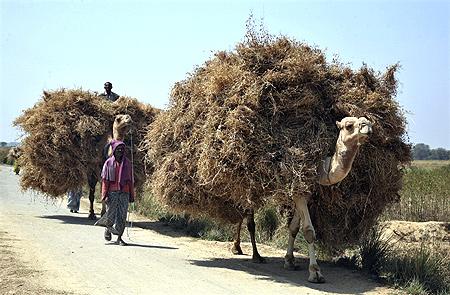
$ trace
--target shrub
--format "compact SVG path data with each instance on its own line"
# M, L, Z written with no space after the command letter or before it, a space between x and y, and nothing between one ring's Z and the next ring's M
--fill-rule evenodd
M272 205L263 207L255 216L255 220L257 227L257 234L260 240L272 240L275 233L280 224L279 217L276 208Z
M359 247L360 257L360 261L362 269L372 274L379 275L381 272L386 262L393 252L393 248L392 237L388 237L387 239L383 237L383 226L377 225L370 230L361 240Z
M384 273L390 282L397 284L406 285L408 288L419 283L422 285L423 289L435 294L439 293L443 294L450 291L450 262L448 253L435 250L430 250L423 245L419 248L412 251L408 251L404 253L398 253L387 260L384 266Z

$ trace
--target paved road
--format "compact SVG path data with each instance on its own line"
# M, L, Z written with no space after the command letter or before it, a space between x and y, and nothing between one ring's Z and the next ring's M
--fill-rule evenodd
M349 270L323 265L323 272L327 280L326 284L316 285L307 282L306 260L302 261L302 270L293 272L282 269L282 251L261 246L260 253L268 258L268 264L253 264L247 256L232 256L228 250L230 243L204 241L182 236L157 222L139 220L139 225L145 225L147 229L139 228L135 226L127 231L124 238L132 244L126 248L103 241L103 228L92 226L93 222L87 219L87 208L83 207L80 214L69 213L65 206L65 201L52 202L39 195L28 192L21 193L18 184L19 178L12 172L10 166L0 166L0 230L8 239L8 249L12 249L18 259L30 267L39 271L39 275L35 276L37 283L46 288L79 294L277 294L388 294L389 290L374 283ZM246 244L243 251L250 253L250 246ZM132 217L136 224L138 217ZM6 246L0 243L0 247Z

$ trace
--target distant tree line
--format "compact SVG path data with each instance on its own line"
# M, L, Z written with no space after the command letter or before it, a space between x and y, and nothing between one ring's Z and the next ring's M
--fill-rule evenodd
M450 160L450 150L447 150L443 148L429 149L431 148L427 145L423 143L419 143L415 145L414 144L412 151L414 161L415 160Z

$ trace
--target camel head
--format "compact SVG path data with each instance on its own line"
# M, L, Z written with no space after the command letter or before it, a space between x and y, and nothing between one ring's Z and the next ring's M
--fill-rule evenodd
M364 117L358 117L360 118L352 117L344 117L341 121L337 121L336 124L340 131L339 137L340 141L346 145L352 145L356 144L359 146L360 144L365 142L369 135L372 131L372 124L369 120Z
M126 133L130 130L132 122L130 115L126 114L118 114L120 115L116 115L113 125L113 139L119 140L123 140L125 136Z
M319 183L322 185L332 185L338 183L346 177L350 171L357 152L361 144L365 142L372 130L372 123L364 117L357 118L355 117L346 117L340 121L337 121L336 124L340 131L336 144L334 156L325 158L322 165L319 166Z

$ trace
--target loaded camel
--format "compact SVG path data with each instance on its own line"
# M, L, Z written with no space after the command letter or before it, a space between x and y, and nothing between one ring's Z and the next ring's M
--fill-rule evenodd
M124 141L125 136L129 131L131 127L132 121L131 117L126 114L120 114L115 116L113 127L112 137L113 138L109 137L108 142L105 146L103 150L102 159L100 167L95 167L98 169L92 171L88 173L89 197L90 205L89 214L88 218L92 220L96 219L93 206L95 197L95 188L97 183L99 179L99 173L105 160L110 156L111 152L111 141L116 140ZM104 202L102 202L102 208L101 215L105 214L106 208Z
M333 156L327 157L319 167L318 172L318 182L320 185L329 186L337 183L343 180L349 173L352 167L353 162L360 147L366 140L372 131L372 123L364 117L347 117L336 122L339 132ZM311 195L298 195L293 197L295 208L294 214L289 223L289 236L287 252L285 256L284 268L291 270L295 270L295 258L293 254L295 238L300 228L300 220L302 223L302 232L308 244L310 262L309 265L309 275L308 282L321 283L326 282L317 263L314 246L315 235L315 231L311 221L307 205ZM252 238L253 256L253 261L263 262L264 260L257 251L254 239L255 231L255 225L253 212L247 212L237 226L237 231L233 243L232 252L235 254L243 254L240 245L240 230L244 218L247 218L248 228Z

